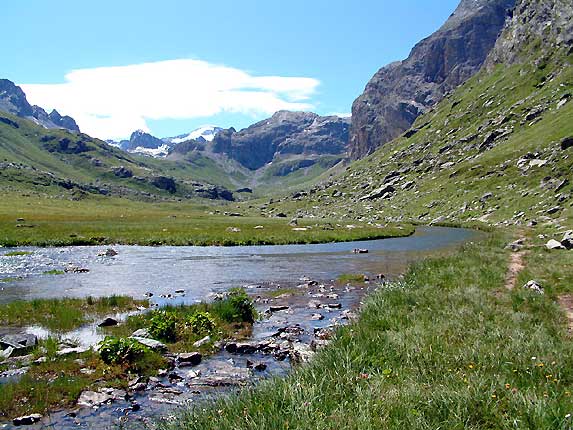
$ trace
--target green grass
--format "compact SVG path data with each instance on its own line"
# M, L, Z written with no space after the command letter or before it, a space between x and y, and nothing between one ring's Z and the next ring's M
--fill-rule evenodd
M70 331L85 324L95 317L117 312L122 312L135 309L137 306L146 305L147 301L140 301L126 296L110 296L112 297L93 298L89 297L84 299L74 298L48 299L36 299L29 301L17 301L0 305L0 326L17 326L22 327L30 325L39 325L47 329L59 332Z
M11 251L13 252L9 252L3 255L5 257L22 256L31 255L32 253L33 252L19 251Z
M508 239L496 234L483 242L467 246L456 255L425 261L412 267L401 282L381 288L367 299L357 322L340 330L333 344L318 354L308 366L301 367L286 378L267 381L238 395L222 399L206 409L191 409L172 424L163 427L175 429L266 429L273 428L320 429L507 429L564 429L570 426L567 416L573 409L573 345L568 338L562 315L554 301L547 295L538 295L520 288L510 293L503 288L508 256L504 246Z
M365 275L363 274L342 274L338 277L337 281L341 283L364 283L365 281Z
M66 273L63 271L54 269L55 270L46 271L42 273L45 275L62 275Z
M309 219L299 220L299 227L306 227L307 231L295 231L288 224L291 219L254 216L232 217L224 214L243 210L235 205L218 205L212 206L182 202L147 203L115 198L86 199L81 201L71 201L38 196L24 197L13 194L4 196L0 204L0 244L7 246L35 245L44 246L115 244L166 245L250 245L327 242L360 240L409 235L413 232L413 226L393 224L383 228L358 222L357 228L351 230L342 225ZM13 220L18 217L25 218L31 228L23 228Z

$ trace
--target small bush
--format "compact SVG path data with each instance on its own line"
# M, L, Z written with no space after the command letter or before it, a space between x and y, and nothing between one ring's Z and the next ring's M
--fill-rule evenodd
M251 299L247 294L243 288L235 288L230 290L225 298L214 302L212 309L213 313L217 315L222 320L229 323L238 322L243 322L254 323L256 316L256 310Z
M211 334L216 328L216 324L210 313L206 312L198 311L190 316L187 321L187 323L192 332L198 335L202 336Z
M153 338L169 342L175 342L177 338L177 330L176 328L178 320L176 315L172 312L160 311L156 311L150 321L149 332Z
M107 364L117 364L134 362L148 352L149 352L149 349L133 339L127 338L119 338L111 336L106 336L106 338L101 342L99 352L101 359Z

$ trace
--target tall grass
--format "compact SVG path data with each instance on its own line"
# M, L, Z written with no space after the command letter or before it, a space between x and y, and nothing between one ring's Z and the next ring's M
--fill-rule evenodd
M298 369L285 379L274 379L236 396L221 400L206 409L197 408L186 411L174 424L163 424L168 429L359 429L565 429L571 426L570 415L573 411L573 351L557 306L549 297L518 289L510 293L502 291L508 252L502 249L505 242L497 237L483 243L468 246L456 255L423 262L412 267L403 282L379 289L365 303L359 321L340 330L333 344L317 355L310 365Z

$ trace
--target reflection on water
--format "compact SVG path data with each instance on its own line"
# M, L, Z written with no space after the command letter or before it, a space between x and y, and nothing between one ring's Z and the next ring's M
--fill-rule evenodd
M165 247L113 246L120 253L114 257L100 257L96 255L107 247L18 248L32 253L28 255L0 258L0 279L23 278L0 284L0 304L19 299L48 298L67 296L102 296L118 294L140 297L151 291L155 296L173 294L175 290L184 289L186 294L180 301L191 302L203 299L211 292L225 290L231 287L268 282L291 284L304 275L314 279L334 279L344 273L381 273L391 276L401 273L409 262L442 249L457 245L477 237L478 233L470 230L438 227L421 227L411 237L358 242L299 245L233 247ZM62 270L70 264L89 269L90 273L78 274L48 275L43 273L52 270ZM353 248L368 248L369 254L352 254Z

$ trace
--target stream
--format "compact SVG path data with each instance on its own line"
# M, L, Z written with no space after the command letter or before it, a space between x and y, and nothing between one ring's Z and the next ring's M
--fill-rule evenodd
M266 317L254 324L251 343L260 345L275 340L292 341L305 346L316 341L318 330L346 323L359 306L364 295L378 286L376 275L382 274L388 279L394 279L404 272L409 264L426 257L451 251L462 244L483 237L481 233L465 229L438 227L419 227L412 236L370 241L301 245L228 247L166 247L112 246L118 255L111 257L97 256L109 247L96 246L49 248L26 247L8 250L30 252L30 254L8 257L2 255L8 253L0 249L0 279L11 279L0 284L0 303L41 298L104 296L119 294L141 298L152 292L151 302L158 305L200 302L233 287L245 287L256 302L257 308ZM135 392L126 400L122 397L96 408L79 408L72 411L59 411L43 418L42 422L25 428L75 429L80 428L117 428L120 423L128 422L134 425L146 423L160 416L167 417L179 407L196 403L234 390L270 376L287 374L291 367L289 358L281 359L260 349L246 355L224 351L204 359L199 366L180 368L150 382L143 391ZM95 323L65 335L87 347L96 343L104 336ZM372 282L356 285L344 285L334 282L341 274L366 274ZM44 274L49 271L62 270L71 266L88 269L88 273ZM42 338L50 334L40 327L28 327L27 331ZM282 288L289 293L294 288L302 289L303 293L278 295L275 291ZM250 362L262 364L260 372L250 368ZM269 312L269 306L285 306L284 310ZM352 252L356 248L367 249L369 253L357 254ZM0 428L13 428L12 423L0 423ZM0 326L0 336L10 331Z

